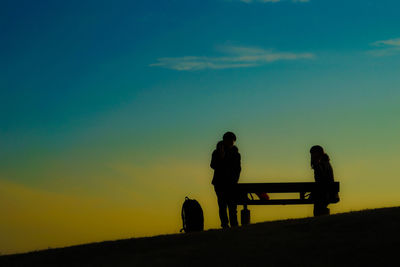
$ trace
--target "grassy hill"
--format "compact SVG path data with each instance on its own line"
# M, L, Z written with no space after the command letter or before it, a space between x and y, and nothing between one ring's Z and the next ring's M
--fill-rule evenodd
M235 229L223 230L211 230L199 233L169 235L146 238L138 238L89 244L0 257L0 266L208 266L359 266L400 266L400 259L397 254L400 250L400 207L395 207L346 213L323 217L269 222L255 224Z

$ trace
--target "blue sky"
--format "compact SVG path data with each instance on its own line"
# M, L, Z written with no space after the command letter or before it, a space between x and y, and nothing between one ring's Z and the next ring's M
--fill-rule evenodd
M7 115L16 116L20 112L36 105L49 106L53 113L58 109L79 113L91 112L82 107L92 110L110 109L144 89L158 83L173 81L178 77L192 75L180 72L170 72L154 67L160 59L171 58L168 62L161 63L160 67L172 64L173 59L181 60L185 57L208 58L210 62L226 57L233 58L251 54L251 50L268 51L273 54L288 53L304 62L297 67L301 68L319 65L326 67L331 61L323 62L326 57L344 61L346 56L351 56L354 61L365 60L365 52L378 49L370 44L379 41L398 38L399 22L396 11L399 4L395 1L312 1L304 2L282 1L273 2L253 1L217 1L120 1L116 4L105 1L71 1L62 4L51 1L3 1L1 25L6 34L1 46L3 61L6 67L2 79L8 86L3 91L4 97L15 101L6 101L5 106L14 111ZM261 62L239 62L236 66L249 67L253 72L262 68L271 69L269 61ZM292 68L293 63L278 59L273 68L282 63L284 68ZM100 73L107 73L107 78L100 87L96 83ZM26 96L20 106L16 103L19 95ZM198 75L209 75L208 68ZM77 111L69 110L72 105ZM260 67L251 68L253 64Z
M216 1L70 1L66 3L56 3L52 1L4 1L1 16L1 27L5 34L1 46L1 111L2 158L7 174L19 180L35 184L34 179L12 174L16 171L6 166L43 157L43 162L57 151L61 154L75 145L96 151L96 147L106 146L118 152L118 147L129 141L133 149L157 151L156 155L166 155L184 140L196 139L201 147L212 140L200 142L205 133L214 136L228 128L248 129L252 132L265 133L288 123L306 129L307 117L320 116L325 121L331 116L333 120L328 131L335 131L335 123L342 123L336 112L352 112L358 108L377 107L377 111L360 113L356 119L367 124L370 116L382 113L380 118L394 115L381 108L398 98L398 75L400 48L400 23L396 11L400 4L395 1Z

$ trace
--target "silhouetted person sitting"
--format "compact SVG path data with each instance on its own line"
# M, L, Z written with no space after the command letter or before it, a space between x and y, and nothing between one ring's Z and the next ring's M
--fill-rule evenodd
M238 226L237 213L236 205L234 200L235 196L235 186L238 182L241 170L241 157L236 146L233 145L236 140L236 137L234 133L230 132L226 132L223 136L223 141L221 141L217 144L217 148L213 152L210 167L215 170L212 182L214 186L218 201L220 219L222 228L228 228L230 220L230 226L234 227ZM227 207L229 210L229 221L227 214Z
M330 211L327 207L329 203L330 194L328 190L324 190L324 185L334 182L333 170L331 166L329 157L324 151L322 147L317 145L310 148L311 160L311 167L313 168L315 181L318 185L319 191L313 192L312 197L315 201L314 206L314 216L325 215L329 215Z

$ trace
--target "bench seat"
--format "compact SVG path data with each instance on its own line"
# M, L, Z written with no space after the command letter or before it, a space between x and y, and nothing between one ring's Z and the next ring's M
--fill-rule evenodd
M339 189L339 182L335 182L326 184L322 184L313 182L294 182L290 183L241 183L237 184L236 189L237 195L237 199L236 203L239 205L289 205L314 204L314 199L305 198L305 193L311 193L321 191L329 192L333 196L338 196ZM298 198L284 199L274 199L266 200L252 199L248 194L257 193L299 193ZM336 197L329 200L329 203L338 203L340 198Z

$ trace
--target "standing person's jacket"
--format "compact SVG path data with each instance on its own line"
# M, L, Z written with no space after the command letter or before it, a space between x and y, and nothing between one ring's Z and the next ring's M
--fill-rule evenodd
M241 157L237 147L233 145L233 147L229 149L225 149L225 156L223 157L220 156L218 151L214 150L212 154L211 164L210 165L213 170L214 168L214 174L212 182L213 186L224 187L233 185L238 182L241 170Z

